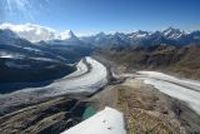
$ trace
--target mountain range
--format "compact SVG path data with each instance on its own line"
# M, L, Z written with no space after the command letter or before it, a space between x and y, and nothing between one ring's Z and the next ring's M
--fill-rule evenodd
M20 35L8 29L0 30L0 71L2 75L0 77L0 81L5 83L10 82L21 82L28 81L30 82L53 79L67 73L69 73L75 69L67 64L76 62L84 56L89 55L97 48L111 48L115 50L128 49L132 49L134 45L136 50L140 48L137 46L145 47L149 46L150 47L154 46L163 45L184 46L192 44L200 44L200 31L187 32L177 29L171 27L161 31L150 32L141 30L130 33L120 33L110 34L100 33L92 36L84 37L78 37L70 30L63 32L59 37L55 39L37 42L31 42L24 38L20 37ZM17 77L19 73L23 77L17 78Z
M53 31L54 30L48 30L51 28L47 28L40 26L28 24L24 26L18 26L20 30L16 30L16 26L4 25L0 27L1 30L1 28L5 30L10 29L15 31L18 36L19 37L34 42L34 44L42 44L45 42L46 44L59 45L90 45L102 47L115 45L117 46L138 45L143 45L147 46L152 45L166 44L171 45L183 45L196 44L200 42L200 31L196 30L196 31L187 32L183 30L181 30L177 28L170 27L166 29L162 30L158 30L153 32L151 31L146 31L140 30L129 33L118 32L111 34L106 34L102 32L95 35L82 37L77 37L71 30L67 30L56 35ZM29 29L34 29L34 30L31 35ZM38 36L39 33L41 33L40 38ZM27 35L26 33L27 30Z
M125 45L123 46L130 45L147 45L145 46L154 45L164 44L173 45L184 45L195 44L200 43L200 31L197 31L187 32L174 28L170 27L166 29L161 31L159 31L151 32L139 30L131 33L120 33L110 34L100 33L96 35L87 37L82 37L81 40L88 43L92 44L96 46L100 46L119 45Z

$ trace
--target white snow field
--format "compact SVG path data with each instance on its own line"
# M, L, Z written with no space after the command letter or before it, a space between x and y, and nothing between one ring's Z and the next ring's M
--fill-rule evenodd
M159 72L147 71L140 71L136 73L139 74L135 77L138 79L140 79L144 80L145 84L149 84L154 86L155 88L164 93L170 96L178 99L187 103L190 108L194 110L197 114L200 114L200 82L198 81L191 80L187 79L180 79L173 76L167 75Z
M7 96L7 97L12 95L21 94L25 94L33 96L34 95L39 96L52 96L61 95L67 93L72 93L87 92L91 92L91 93L96 91L100 88L106 85L108 81L107 78L107 71L106 67L94 59L90 57L86 57L85 60L85 62L90 65L89 69L88 66L81 60L77 65L77 71L63 78L56 80L52 83L46 86L35 88L27 88L5 95L0 95L0 97Z
M60 134L125 134L127 133L125 129L125 125L124 120L123 113L120 112L114 109L107 107L105 109L99 112L93 116L80 123L73 127L68 130L65 131Z

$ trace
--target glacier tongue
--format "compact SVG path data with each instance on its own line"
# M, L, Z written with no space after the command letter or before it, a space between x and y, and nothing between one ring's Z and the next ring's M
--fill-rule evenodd
M69 79L69 77L61 79L46 87L46 89L52 89L53 87L53 90L51 90L51 94L56 95L65 94L63 93L72 92L94 92L105 85L106 85L107 81L107 71L106 67L102 65L102 64L90 57L86 57L86 61L89 65L90 63L91 69L88 71L89 72L82 75L78 74L81 76L79 77L71 77L71 79ZM82 66L82 68L85 73L85 67ZM76 73L75 75L77 75Z
M40 97L45 97L60 95L68 93L90 92L92 93L96 91L100 88L106 85L108 81L107 78L107 71L106 67L94 59L90 57L86 57L85 60L90 67L89 67L81 60L77 65L77 71L63 78L56 80L52 83L46 86L35 88L28 88L22 89L12 93L5 95L1 95L4 96L10 96L18 94L27 94L27 96L33 96L34 94L39 97L38 94L38 92L42 92L42 94L40 94Z

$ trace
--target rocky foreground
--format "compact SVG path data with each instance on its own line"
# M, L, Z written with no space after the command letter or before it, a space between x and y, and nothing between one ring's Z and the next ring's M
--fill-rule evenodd
M145 72L131 73L126 73L121 65L118 65L101 57L102 58L96 57L102 62L108 66L108 67L113 73L116 78L121 79L121 83L114 85L109 86L104 90L93 98L94 100L98 100L96 104L98 108L102 108L108 105L120 110L125 114L125 118L127 122L127 127L128 133L132 134L137 133L160 133L164 134L175 133L179 134L192 133L200 133L200 115L198 111L198 107L199 103L195 101L195 97L191 98L191 97L199 94L199 90L192 94L187 92L194 92L199 84L194 81L186 80L182 80L175 77L170 76L160 73L156 73L161 79L160 80L154 75L150 75L147 77L138 74L145 74ZM151 80L151 78L159 83L163 81L167 82L171 82L172 86L168 87L169 83L160 87L165 87L165 89L161 88L153 83L147 83L147 80ZM189 85L193 82L198 85ZM171 94L167 93L171 90ZM180 87L178 89L173 87ZM187 90L186 94L183 93ZM166 77L161 78L164 75ZM168 79L165 79L167 76ZM192 104L190 103L195 102Z
M125 116L127 132L131 134L138 133L138 134L145 133L159 133L166 134L173 133L177 134L194 133L200 133L200 116L185 102L167 95L161 92L151 85L145 83L143 79L139 79L132 74L125 74L123 67L113 63L101 57L94 57L106 66L108 70L109 85L101 88L94 93L88 95L88 92L76 93L52 97L39 101L29 105L17 107L12 107L14 110L5 115L0 117L0 131L2 134L19 133L29 133L38 134L52 133L54 134L59 133L77 124L86 118L84 116L88 108L95 109L91 115L98 111L104 109L107 105L123 112Z
M68 128L76 124L81 121L84 110L86 108L87 102L81 102L77 99L66 96L62 96L64 97L59 97L48 100L44 102L33 105L16 111L6 115L0 118L0 131L2 134L21 133L30 133L34 134L38 133L45 134L53 133L54 134L58 134Z

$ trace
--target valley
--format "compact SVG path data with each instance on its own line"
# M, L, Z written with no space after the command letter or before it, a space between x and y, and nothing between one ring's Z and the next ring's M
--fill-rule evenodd
M109 106L119 110L124 113L127 126L127 132L130 133L150 132L155 133L199 133L200 117L198 110L199 106L198 107L199 101L197 97L196 101L194 95L198 97L198 90L199 82L179 79L175 77L156 72L141 71L134 73L128 73L123 71L122 67L107 60L99 56L94 56L94 58L87 57L87 58L80 61L77 65L77 71L61 79L56 81L50 85L56 89L58 94L55 93L52 87L47 96L45 95L45 87L41 88L44 92L42 92L35 97L33 93L38 91L36 90L19 91L19 93L14 92L10 94L10 99L8 94L6 97L9 101L5 101L1 95L1 106L7 105L7 108L11 108L8 114L4 115L0 119L1 132L6 133L18 132L29 133L47 133L51 131L55 133L59 133L75 125L83 120L83 115L87 108L88 107L93 107L98 111L103 110L105 106ZM87 83L82 83L85 90L81 90L77 91L79 84L75 84L69 87L75 86L73 92L61 83L65 84L69 81L84 81ZM88 81L89 76L95 78L93 75L100 72L102 75L106 67L108 74L97 76L103 76L95 79L95 85L90 85L91 81ZM32 95L29 104L23 104L23 106L15 106L18 104L24 103L24 94L31 92ZM23 101L16 101L14 98L21 98L21 94L23 97ZM98 84L103 82L105 78L110 78L106 81L110 83ZM186 90L191 93L180 94L180 92ZM163 83L168 81L171 87L165 87L169 84ZM96 59L105 65L105 66L94 60ZM59 84L60 88L55 87ZM176 87L183 88L178 90ZM95 91L99 91L97 93L93 94ZM20 95L17 97L14 95L16 94ZM1 110L6 109L3 106ZM42 95L45 99L40 98ZM106 75L110 74L109 77Z
M129 34L97 35L103 45L98 44L95 36L88 38L78 38L70 31L67 39L60 40L58 39L33 43L19 37L13 32L9 30L1 30L0 35L1 42L0 49L0 71L2 72L0 76L0 107L0 130L2 134L17 133L31 133L40 134L51 133L58 134L74 126L108 106L116 109L124 114L125 126L127 133L175 133L179 134L192 133L200 133L200 128L199 90L200 86L199 79L200 78L199 71L200 66L199 61L199 44L178 46L180 45L163 44L167 40L159 40L158 45L137 45L131 41L127 43L124 39L131 38L145 42L147 38L157 41L160 36L167 39L178 41L189 36L189 34L184 35L179 31L171 28L167 30L182 36L174 37L164 34L166 31L155 33L151 35L146 32L139 31L134 33L130 36ZM157 37L152 39L153 35ZM192 38L191 42L195 41Z

